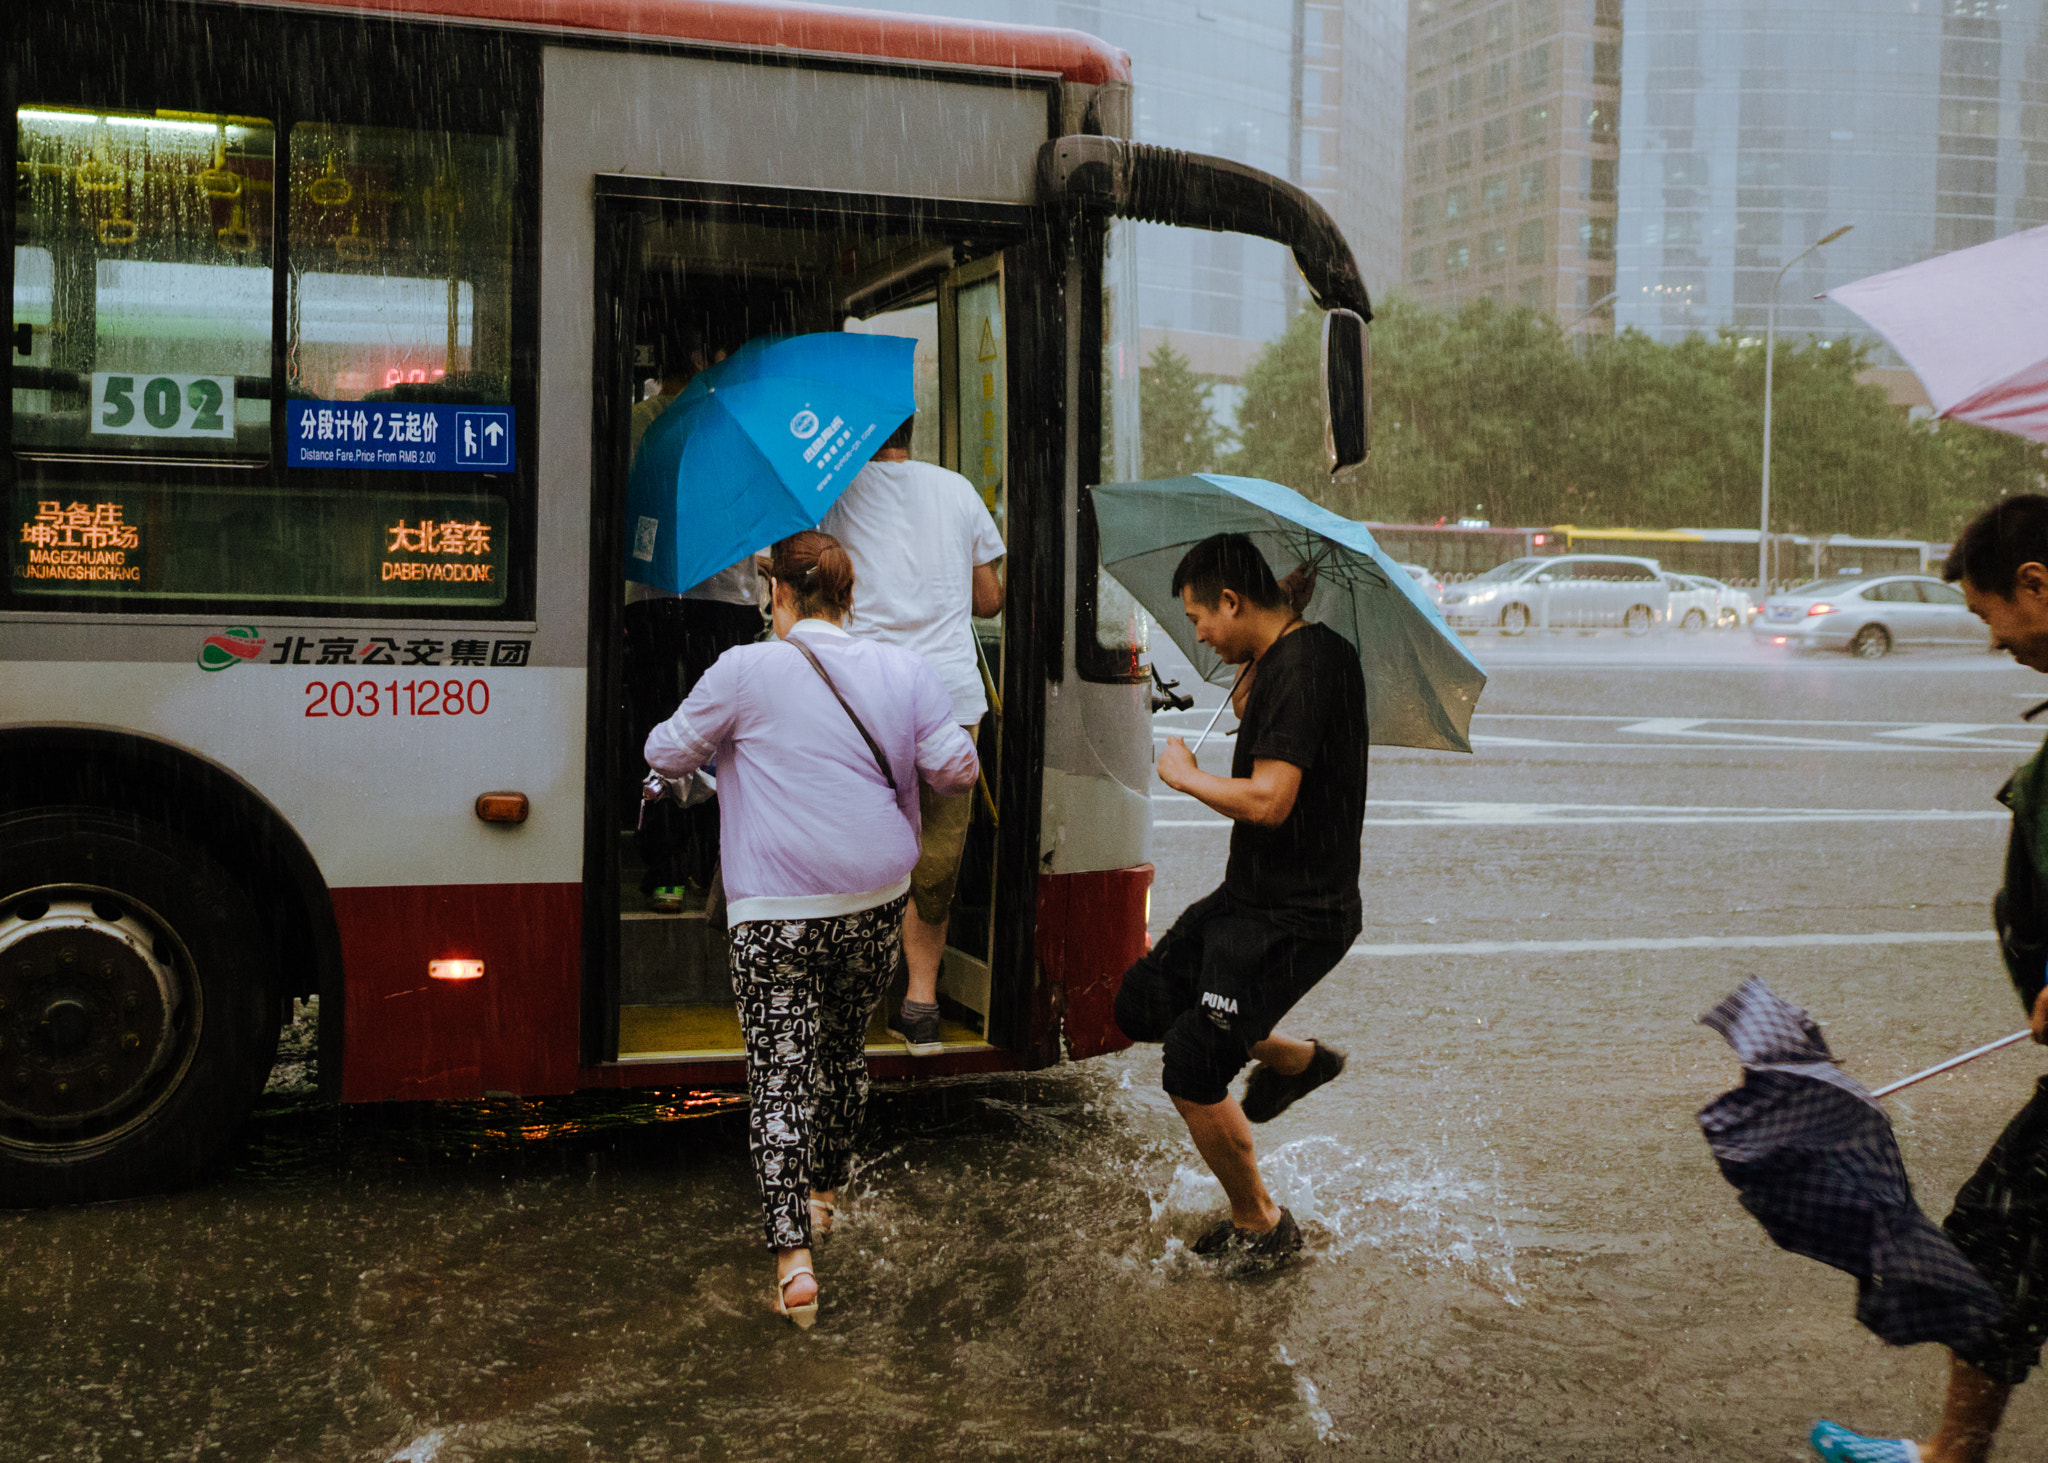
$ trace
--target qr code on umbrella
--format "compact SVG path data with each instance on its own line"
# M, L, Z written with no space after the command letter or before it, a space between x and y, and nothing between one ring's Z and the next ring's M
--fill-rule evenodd
M658 529L658 519L641 515L637 522L632 553L634 558L650 563L653 557Z

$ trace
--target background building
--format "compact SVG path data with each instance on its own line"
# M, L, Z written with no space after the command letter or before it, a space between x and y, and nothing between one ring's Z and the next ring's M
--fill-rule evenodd
M1667 339L1726 326L1762 333L1774 273L1813 241L1844 223L1854 231L1803 261L1784 279L1777 316L1780 331L1836 335L1864 329L1848 312L1811 298L1828 287L2048 221L2048 5L2041 0L1779 0L1709 5L1693 0L1626 0L1627 43L1622 63L1616 324Z
M1409 0L1405 290L1442 307L1480 296L1545 309L1587 331L1611 328L1605 298L1614 290L1617 124L1623 50L1621 0Z
M1126 50L1132 57L1136 102L1132 125L1136 140L1228 157L1299 183L1329 208L1350 242L1375 299L1399 277L1401 194L1400 124L1407 0L878 0L889 9L1085 30ZM1169 340L1205 376L1233 382L1266 342L1277 336L1305 296L1287 250L1259 239L1142 225L1135 231L1141 353Z

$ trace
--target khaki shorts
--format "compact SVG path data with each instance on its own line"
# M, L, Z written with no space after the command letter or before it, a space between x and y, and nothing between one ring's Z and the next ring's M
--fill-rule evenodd
M974 788L954 797L935 793L928 785L920 784L919 794L922 829L920 857L911 875L910 893L919 918L929 925L946 922L954 895L973 808Z

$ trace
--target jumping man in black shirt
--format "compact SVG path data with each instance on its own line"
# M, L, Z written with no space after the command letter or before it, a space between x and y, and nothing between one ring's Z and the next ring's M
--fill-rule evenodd
M1367 783L1367 700L1358 653L1333 631L1301 621L1250 539L1237 534L1212 536L1188 551L1172 581L1199 639L1229 664L1245 666L1233 694L1240 725L1229 779L1203 772L1181 738L1170 738L1157 766L1161 780L1234 821L1223 886L1187 909L1150 952L1126 970L1115 1008L1118 1025L1133 1041L1163 1043L1163 1085L1230 1199L1231 1213L1197 1240L1196 1253L1278 1256L1301 1247L1293 1216L1274 1203L1257 1169L1250 1123L1267 1121L1343 1069L1345 1054L1323 1043L1283 1037L1275 1024L1340 961L1361 929L1360 848ZM1242 1107L1229 1093L1231 1080L1253 1058Z

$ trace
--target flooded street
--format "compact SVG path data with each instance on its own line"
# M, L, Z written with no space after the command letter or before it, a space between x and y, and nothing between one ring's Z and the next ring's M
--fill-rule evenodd
M1694 1018L1751 974L1815 1012L1849 1071L1875 1086L2022 1024L1987 929L2007 825L1991 794L2038 737L2017 720L2048 683L1992 656L1783 659L1713 636L1476 643L1494 678L1474 724L1477 757L1378 752L1367 820L1362 943L1288 1022L1350 1050L1349 1071L1258 1134L1269 1182L1309 1235L1303 1261L1266 1277L1228 1277L1185 1249L1222 1206L1143 1050L1019 1079L971 1079L878 1093L851 1203L818 1258L826 1309L808 1335L775 1321L741 1114L733 1100L678 1094L332 1111L275 1091L237 1168L194 1193L79 1210L0 1215L0 1416L8 1459L460 1460L902 1458L1797 1460L1814 1418L1923 1437L1937 1410L1946 1358L1935 1347L1891 1352L1853 1322L1853 1281L1773 1247L1714 1169L1692 1113L1739 1078L1732 1056ZM1923 1205L1937 1218L2045 1065L2023 1046L1888 1102ZM1156 788L1154 931L1219 879L1227 831L1211 813ZM1996 1457L2048 1453L2048 1389L2019 1391Z

